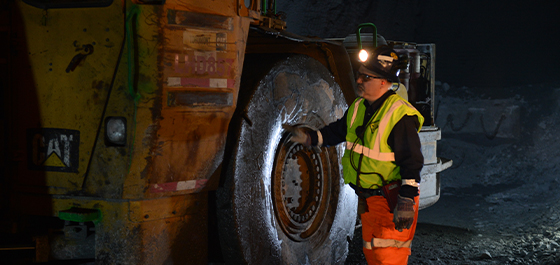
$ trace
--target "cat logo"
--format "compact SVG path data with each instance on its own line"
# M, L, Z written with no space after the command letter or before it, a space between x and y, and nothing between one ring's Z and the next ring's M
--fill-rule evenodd
M376 122L371 123L369 127L370 127L371 132L373 135L378 128L379 124L379 122L378 121Z
M64 129L43 128L39 129L28 129L27 133L28 153L28 168L32 170L57 171L60 172L78 172L79 150L79 131Z

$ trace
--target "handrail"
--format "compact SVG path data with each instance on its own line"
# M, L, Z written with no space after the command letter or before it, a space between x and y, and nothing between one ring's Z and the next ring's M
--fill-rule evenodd
M374 47L377 47L377 30L376 26L372 23L363 23L359 25L357 29L356 35L358 46L358 50L360 50L362 49L362 45L361 41L360 32L363 27L368 27L368 26L373 28L373 41Z

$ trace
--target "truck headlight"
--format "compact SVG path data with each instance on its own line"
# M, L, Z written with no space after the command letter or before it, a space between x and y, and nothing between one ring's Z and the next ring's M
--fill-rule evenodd
M126 118L122 117L107 117L105 121L105 134L106 144L110 146L124 146L126 143L127 128L126 125Z

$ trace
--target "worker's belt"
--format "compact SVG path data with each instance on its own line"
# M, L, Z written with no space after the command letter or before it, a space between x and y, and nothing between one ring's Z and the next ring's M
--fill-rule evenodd
M351 187L355 190L356 194L361 198L366 199L372 196L383 196L383 193L381 189L370 189L362 188L357 186L352 183L349 183Z

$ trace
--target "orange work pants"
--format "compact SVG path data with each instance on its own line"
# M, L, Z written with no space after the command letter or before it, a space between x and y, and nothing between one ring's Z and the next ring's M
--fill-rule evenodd
M405 229L401 232L395 229L395 225L393 221L393 215L389 210L388 204L386 200L383 196L372 196L367 199L368 210L361 215L362 227L362 235L364 243L363 252L369 265L378 264L396 264L403 265L407 264L409 255L411 254L411 244L417 224L418 214L419 196L415 196L415 205L414 207L416 212L414 221L410 229Z

